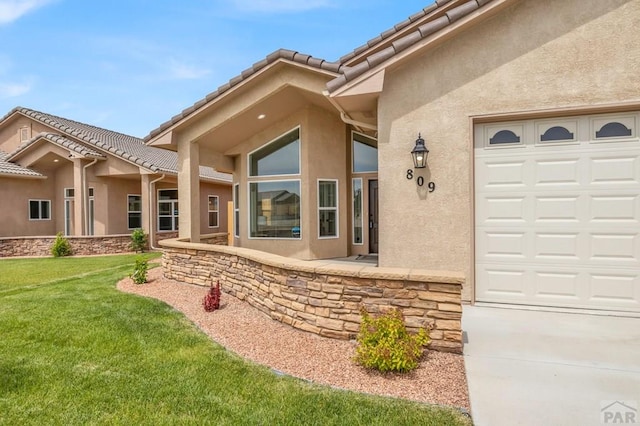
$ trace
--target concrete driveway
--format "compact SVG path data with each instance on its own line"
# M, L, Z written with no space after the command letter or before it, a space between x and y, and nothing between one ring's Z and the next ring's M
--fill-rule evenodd
M462 326L467 340L464 351L473 421L476 426L492 425L597 425L609 423L628 424L634 419L640 425L640 318L618 317L473 306L464 306Z

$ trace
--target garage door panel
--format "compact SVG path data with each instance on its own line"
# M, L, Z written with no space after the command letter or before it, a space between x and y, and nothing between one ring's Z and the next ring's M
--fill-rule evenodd
M591 183L595 185L601 185L605 184L614 185L631 185L640 183L638 163L638 157L634 155L629 156L603 157L591 158Z
M596 115L555 120L525 121L516 124L522 127L519 140L508 144L492 145L489 139L475 140L475 214L476 300L500 303L640 312L640 141L634 132L631 137L596 137L591 124L618 122L619 115ZM538 133L545 135L561 122L576 124L568 131L575 137L557 142L556 131L543 141L534 139ZM478 126L475 136L479 138L500 133L502 128L510 123ZM627 118L634 117L634 122L640 123L640 112L623 114Z
M640 196L633 194L631 195L592 195L590 198L590 220L597 223L616 224L636 224L640 224Z
M549 186L566 186L575 187L580 185L580 158L568 158L570 159L552 160L535 160L535 182L536 186L548 187Z

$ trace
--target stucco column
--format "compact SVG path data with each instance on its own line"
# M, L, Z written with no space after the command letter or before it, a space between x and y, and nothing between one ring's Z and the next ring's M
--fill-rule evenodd
M149 174L141 173L141 198L142 208L141 227L146 234L151 235L152 230L151 229L151 217L152 211L150 202L150 191L151 187L150 183L151 179Z
M179 238L189 238L191 242L200 242L200 199L199 158L199 148L198 144L187 141L179 141L178 146L178 190L179 212Z
M84 223L84 197L83 199L84 192L83 171L83 166L81 158L73 158L73 174L74 200L72 234L75 236L79 236L83 235Z

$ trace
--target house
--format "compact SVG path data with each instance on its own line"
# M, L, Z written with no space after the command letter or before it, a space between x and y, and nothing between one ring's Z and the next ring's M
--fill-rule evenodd
M0 226L0 237L4 240L3 255L11 254L7 241L17 241L15 237L52 236L59 232L70 237L127 235L141 227L149 235L152 246L160 239L177 235L179 216L177 188L178 159L174 153L145 145L141 139L18 106L0 120L0 197L5 208ZM198 192L203 209L199 216L203 229L209 234L227 232L227 204L231 198L230 176L203 165L198 172ZM27 238L17 254L34 253L31 243L37 245L39 239Z
M153 131L144 139L149 145L177 151L180 161L190 165L178 174L182 212L181 239L195 246L203 233L198 216L198 169L202 164L233 174L234 246L300 260L377 254L379 269L393 275L393 270L434 270L456 271L463 276L462 300L467 302L612 311L640 312L640 84L640 40L633 31L640 23L640 0L439 0L333 63L285 49L274 52ZM278 202L270 194L290 194L275 227L269 213ZM427 161L424 168L411 153L421 153ZM349 293L372 299L375 292ZM290 314L290 323L307 317Z

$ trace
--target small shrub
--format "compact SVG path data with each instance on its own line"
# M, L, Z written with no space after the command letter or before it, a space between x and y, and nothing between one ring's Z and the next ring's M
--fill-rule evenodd
M213 284L203 301L203 304L205 311L210 312L214 311L220 307L220 301L221 293L219 280L214 288Z
M144 252L147 246L147 237L142 229L137 229L132 232L131 237L131 247L133 251L138 252Z
M72 252L71 246L67 239L63 236L62 232L58 232L51 248L51 252L54 257L58 257L71 256Z
M373 319L363 307L361 311L362 321L357 339L358 345L356 351L355 362L367 368L376 369L383 372L393 371L398 372L407 372L416 368L424 350L424 346L430 342L428 331L422 327L416 335L410 335L406 329L402 313L397 309L393 309Z
M147 274L148 270L148 261L142 257L138 257L135 262L134 270L130 277L135 284L145 284L148 280Z

